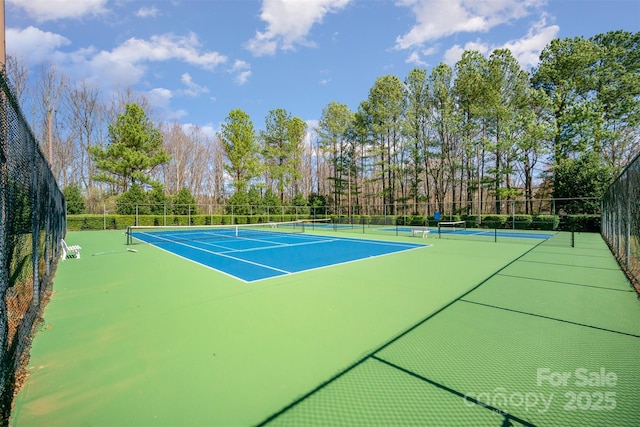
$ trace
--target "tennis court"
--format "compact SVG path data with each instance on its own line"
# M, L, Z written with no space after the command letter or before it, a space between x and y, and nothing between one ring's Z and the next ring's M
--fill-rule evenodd
M301 221L247 225L200 227L156 227L135 227L130 233L130 242L139 241L153 244L167 251L246 282L251 282L354 261L422 248L427 245L398 242L390 242L308 234L304 234L305 223ZM325 226L323 222L316 224L309 222L306 227Z
M32 348L29 379L17 399L10 424L17 426L119 425L124 426L379 425L496 425L636 425L640 415L640 364L640 302L599 234L577 233L573 248L567 233L558 233L547 239L510 239L506 242L448 239L420 239L388 233L369 240L390 247L429 242L429 248L419 247L274 277L248 286L238 286L238 279L151 244L134 245L137 252L129 252L122 231L68 233L67 242L82 245L82 259L62 262L56 274L54 294ZM307 237L330 241L340 232L313 230ZM326 250L304 254L318 257Z
M494 237L520 239L528 239L547 240L555 235L551 233L540 232L505 230L499 230L469 229L441 228L439 232L438 227L430 227L429 232L436 234L455 235L459 236L480 237ZM416 227L398 227L397 231L404 233L411 233ZM395 232L397 228L386 228L385 230L389 232Z

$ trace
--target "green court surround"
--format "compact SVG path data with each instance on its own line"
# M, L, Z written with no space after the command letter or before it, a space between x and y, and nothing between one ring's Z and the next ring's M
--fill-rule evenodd
M34 341L27 384L17 398L11 422L14 426L105 426L200 425L243 426L263 423L279 425L502 425L506 418L515 425L634 425L640 417L640 364L640 303L598 234L576 234L576 248L570 248L565 233L535 247L538 242L506 243L428 239L428 248L247 284L147 245L136 246L137 253L127 252L122 231L68 233L67 242L82 245L82 259L60 262L54 283L54 295L46 310L43 326ZM491 406L494 402L471 402L464 396L493 393L499 388L509 393L556 393L614 391L617 407L612 410L565 410L558 400L543 414L515 404ZM575 372L576 368L614 372L618 379L615 387L555 387L535 384L537 368L549 368L554 372ZM417 238L392 236L386 239L416 242Z

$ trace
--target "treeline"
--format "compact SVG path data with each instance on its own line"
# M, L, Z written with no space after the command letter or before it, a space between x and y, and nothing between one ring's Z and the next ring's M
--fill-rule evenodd
M442 63L430 70L416 68L403 78L392 75L378 77L355 112L337 100L324 108L317 126L309 129L307 123L283 109L273 109L265 119L263 130L257 131L252 119L242 110L231 111L216 136L207 135L202 129L175 124L156 124L147 116L148 104L142 97L126 91L104 104L99 88L84 81L72 82L51 67L44 67L37 76L31 76L14 61L8 61L8 74L39 135L46 153L51 135L54 171L62 187L78 192L87 212L102 212L103 205L167 204L294 205L328 205L333 211L354 214L400 214L406 212L429 214L424 208L457 214L504 214L514 200L527 200L522 213L535 214L533 199L599 197L615 175L638 149L640 109L640 34L616 31L589 38L554 39L542 52L537 69L523 70L508 49L495 50L488 56L468 50L453 67ZM569 213L597 211L597 203L588 202L556 207Z

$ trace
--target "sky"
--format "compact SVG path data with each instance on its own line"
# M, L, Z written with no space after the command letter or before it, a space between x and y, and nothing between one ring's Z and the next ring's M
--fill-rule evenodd
M536 66L541 51L552 39L580 36L589 37L612 30L640 31L640 0L632 0L230 0L5 0L6 52L34 71L46 64L53 64L71 78L98 84L104 94L129 88L145 95L153 109L151 116L154 120L194 125L214 135L232 110L240 109L249 115L257 129L262 129L269 111L281 108L313 125L320 119L324 107L332 101L345 104L355 112L378 77L391 73L403 80L414 67L431 69L442 62L454 65L464 50L477 50L488 56L494 49L508 47L526 71Z

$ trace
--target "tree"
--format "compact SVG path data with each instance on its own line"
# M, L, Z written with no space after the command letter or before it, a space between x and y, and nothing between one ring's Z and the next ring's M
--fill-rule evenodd
M179 215L197 214L197 204L195 199L189 190L185 186L174 195L172 199L173 211L174 214Z
M615 31L604 34L597 35L591 39L598 48L598 59L595 65L593 87L594 93L594 103L597 107L596 130L594 134L594 150L602 154L615 175L630 161L637 149L639 135L637 131L640 121L640 32L634 34L623 31Z
M612 181L610 168L598 154L592 150L585 153L576 159L566 159L556 164L554 172L555 177L554 188L554 195L558 198L582 198L582 200L560 200L556 202L556 209L562 210L568 214L594 214L599 212L600 204L600 199Z
M165 192L165 189L163 185L159 183L152 183L152 189L146 194L147 200L150 206L150 213L157 215L163 215L167 213L166 208L170 201Z
M553 142L554 161L557 169L565 160L580 158L586 151L592 151L606 159L612 173L616 173L633 156L638 139L637 129L640 122L640 33L634 34L622 31L614 31L587 39L580 37L569 39L555 39L542 51L540 64L532 79L535 86L543 89L551 99L558 129ZM561 186L554 180L554 197L560 197L555 191Z
M315 193L311 193L308 197L308 206L310 206L312 215L314 216L326 215L327 211L326 205L327 205L326 201L326 197Z
M6 60L6 74L15 95L21 106L24 106L29 90L28 84L29 78L29 69L24 64L22 60L12 55L7 55Z
M501 214L501 200L509 199L517 194L517 190L512 182L512 177L515 160L515 151L518 113L523 109L527 108L526 91L529 86L528 74L523 71L515 58L508 49L498 49L491 54L488 65L489 66L487 75L488 101L486 107L488 114L489 133L491 137L490 146L493 151L494 166L487 171L493 175L492 181L495 199L496 213Z
M253 215L264 214L265 212L263 200L258 187L252 185L247 194L248 196L248 201L251 208L250 213Z
M204 194L203 183L209 172L209 158L206 145L202 143L199 128L192 126L184 126L178 123L160 125L160 131L162 135L164 148L171 157L170 162L163 164L159 169L158 178L162 180L169 193L176 193L185 186L192 194Z
M301 182L303 175L302 167L305 150L305 139L307 134L308 126L300 117L293 117L288 124L288 137L291 142L292 150L291 168L289 172L290 181L289 190L289 197L292 198L301 191Z
M482 213L484 173L484 158L487 129L487 124L485 107L488 90L485 76L488 65L487 60L479 51L464 51L461 60L455 65L455 75L454 90L458 107L456 112L459 116L460 134L464 151L467 155L467 199L470 204L473 197L474 189L477 193L476 200L478 219L478 224ZM467 205L467 210L471 211L471 206ZM473 166L475 156L475 168Z
M72 138L61 139L56 112L60 109L60 103L63 92L68 88L68 78L63 74L52 64L43 64L39 70L35 95L36 100L34 120L37 124L35 128L39 130L41 146L43 153L51 154L51 168L57 180L65 187L70 181L70 171L67 166L74 164L74 150Z
M233 177L233 186L237 192L245 192L250 181L258 175L259 171L259 160L258 156L259 152L258 142L254 126L248 115L239 108L230 112L222 126L218 136L222 144L223 149L228 161L223 168Z
M85 202L81 189L79 185L74 183L69 185L63 190L63 194L66 202L67 214L79 214L84 213L85 209Z
M117 116L116 122L109 126L109 141L105 147L97 146L89 146L89 151L96 164L96 168L102 172L93 178L96 180L116 184L116 189L126 191L132 184L149 184L153 182L150 175L154 168L171 160L162 146L162 135L154 126L141 107L134 103L126 105L125 112Z
M516 120L516 128L521 130L515 142L515 147L518 163L524 180L525 214L533 214L534 182L534 171L540 159L548 153L549 142L553 139L555 128L555 122L550 107L551 101L543 90L530 87L526 89L526 105L518 113Z
M395 75L385 75L377 79L369 92L367 102L363 104L365 108L364 112L370 117L365 120L370 121L372 132L374 136L374 145L371 153L376 157L374 161L377 167L376 176L382 183L381 193L384 205L389 207L388 213L395 214L396 210L396 188L398 172L400 167L399 160L401 149L400 145L402 141L402 120L404 108L404 95L403 84Z
M330 163L332 168L332 176L328 178L332 184L332 191L334 202L334 206L339 207L341 197L345 192L345 187L348 187L350 180L344 176L351 173L348 167L352 161L348 157L347 143L348 135L353 122L353 114L349 108L345 105L333 101L324 107L321 118L318 125L317 132L319 139L319 146L322 151L328 154ZM349 187L346 191L350 191Z
M543 89L551 99L553 111L558 128L553 143L552 152L554 161L558 163L565 159L585 151L590 131L590 101L588 95L593 79L593 67L597 59L597 46L592 42L581 37L562 39L555 39L543 49L540 58L540 64L533 74L532 80L534 87Z
M428 99L428 88L426 70L414 68L405 79L404 86L406 91L407 107L403 129L403 133L407 139L409 153L408 174L410 176L408 196L413 199L413 214L417 215L420 196L420 184L424 181L424 196L428 200L430 196L430 189L426 178L422 178L423 173L428 170L429 161L428 150L429 139L428 134L429 130L427 124L429 106Z
M149 214L151 213L146 194L140 185L136 183L133 183L128 190L119 195L117 199L117 203L116 212L121 215Z
M306 129L306 123L297 117L292 118L289 112L283 109L270 110L267 116L265 131L261 132L263 143L263 154L265 165L267 187L272 190L276 190L280 199L280 204L284 204L284 197L285 191L293 181L299 177L298 165L301 157L302 144Z
M435 198L440 212L445 211L444 202L450 188L454 211L456 198L455 185L455 172L461 165L460 158L462 157L460 153L455 111L455 101L453 95L453 70L446 64L442 63L433 69L428 81L428 102L430 106L429 123L432 129L434 151L429 156L434 160L434 164L430 169L435 191Z
M88 147L95 145L102 140L106 117L105 107L100 101L100 91L97 85L88 83L85 79L72 84L64 94L63 101L66 118L64 122L74 143L75 161L74 174L78 175L85 188L89 189L93 187L92 177L96 174L95 167L89 156Z
M225 207L225 211L227 215L248 215L251 213L250 202L249 197L246 191L236 191L227 201Z
M263 199L263 203L266 208L268 214L281 214L281 203L278 195L269 189L268 188L265 192Z

